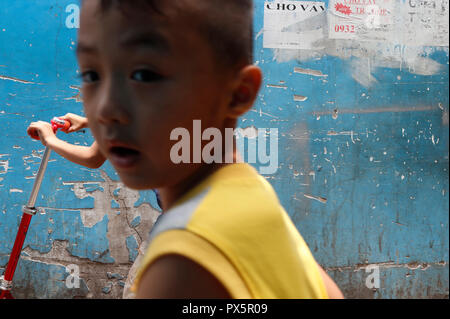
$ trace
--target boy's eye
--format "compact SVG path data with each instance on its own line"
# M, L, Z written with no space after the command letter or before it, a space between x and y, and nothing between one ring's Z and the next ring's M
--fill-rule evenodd
M96 72L92 71L88 71L81 74L82 81L86 83L90 83L95 82L99 80L99 76Z
M142 82L152 82L160 80L164 77L163 76L159 74L152 71L146 70L137 70L132 74L131 78L134 80Z

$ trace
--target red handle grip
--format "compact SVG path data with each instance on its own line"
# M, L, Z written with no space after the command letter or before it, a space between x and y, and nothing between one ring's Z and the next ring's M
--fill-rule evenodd
M71 124L68 120L66 120L59 118L56 117L51 120L51 122L52 128L54 132L55 133L56 133L58 129L62 129L64 131L68 130L70 128ZM31 134L30 134L33 139L40 140L39 135L38 136L37 132L31 132Z
M56 133L58 129L62 129L64 131L68 130L70 128L71 124L68 120L60 119L62 118L56 118L56 117L51 120L52 127L54 132Z

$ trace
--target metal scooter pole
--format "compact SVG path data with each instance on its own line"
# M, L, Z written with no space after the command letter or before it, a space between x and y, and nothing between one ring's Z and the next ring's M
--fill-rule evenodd
M12 251L3 277L0 277L0 289L8 291L12 290L12 281L17 264L21 253L28 229L31 219L39 210L35 208L35 204L39 191L47 166L51 151L50 147L46 147L44 155L38 171L30 197L27 205L23 207L23 215Z
M13 298L10 292L13 286L12 281L24 243L31 219L39 210L35 208L36 199L39 192L51 153L51 149L47 146L44 153L33 187L30 197L26 206L23 207L23 214L19 228L11 254L4 275L0 277L0 299L11 299ZM57 122L53 118L52 122L54 131L56 132L58 128L67 127L67 123Z

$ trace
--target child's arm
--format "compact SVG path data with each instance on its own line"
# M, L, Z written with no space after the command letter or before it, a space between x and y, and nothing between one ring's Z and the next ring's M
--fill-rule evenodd
M59 118L66 120L68 120L71 124L71 125L68 130L62 130L66 133L71 133L88 127L88 122L87 118L71 113L67 113L67 114Z
M154 261L144 273L136 295L136 299L229 299L231 297L223 285L208 271L198 264L183 256L182 255L165 255Z
M59 139L54 133L50 123L40 121L31 123L26 132L31 136L35 136L38 134L43 145L48 146L57 153L72 162L90 168L98 168L105 162L106 158L101 153L96 142L95 142L89 147L70 144Z
M317 264L327 291L327 292L329 299L344 299L344 296L339 288L336 284L332 279L319 264Z

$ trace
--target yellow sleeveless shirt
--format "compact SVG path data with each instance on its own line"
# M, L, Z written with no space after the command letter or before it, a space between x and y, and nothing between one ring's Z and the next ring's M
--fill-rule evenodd
M150 232L150 241L131 291L137 291L143 273L159 257L169 254L179 254L199 264L217 278L233 298L240 299L277 299L328 298L326 290L318 266L307 245L280 203L271 185L251 166L245 163L227 165L214 173L186 194L169 210L160 216Z

